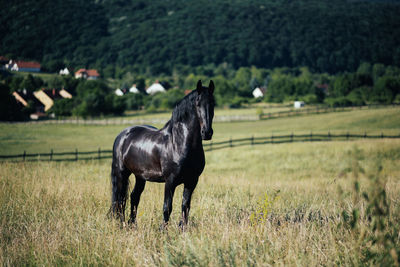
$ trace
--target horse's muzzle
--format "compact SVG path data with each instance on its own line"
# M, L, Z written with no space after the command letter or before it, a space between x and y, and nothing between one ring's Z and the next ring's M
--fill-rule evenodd
M206 131L204 130L201 130L201 135L203 140L211 140L213 135L213 130L212 128Z

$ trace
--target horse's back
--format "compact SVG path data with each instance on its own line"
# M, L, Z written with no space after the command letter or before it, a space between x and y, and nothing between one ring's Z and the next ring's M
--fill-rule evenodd
M160 158L158 146L163 138L161 134L156 127L145 125L141 126L134 126L124 129L117 137L114 143L113 154L113 162L115 161L116 165L120 166L124 169L127 169L131 172L142 177L147 180L151 180L159 182L164 182L160 177L161 173Z

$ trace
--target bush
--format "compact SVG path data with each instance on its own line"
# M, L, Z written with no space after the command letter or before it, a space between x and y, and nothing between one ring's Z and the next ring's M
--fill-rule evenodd
M25 120L29 116L29 112L24 112L18 104L16 100L12 94L11 95L9 87L5 85L0 83L0 120L3 121L14 121Z
M242 97L238 96L236 96L230 101L229 106L231 108L238 108L242 107L243 104L248 103L248 102L247 98Z
M331 98L326 98L324 102L328 105L332 107L340 107L351 106L352 104L352 102L346 97L338 97L334 98L330 97Z
M57 116L70 116L72 115L72 111L74 107L74 101L71 99L59 99L54 101L54 104L50 111L51 112L55 112L53 113Z
M124 96L126 107L126 109L131 110L140 110L145 104L146 96L142 94L136 94L128 93L128 94Z
M319 103L318 97L314 94L308 94L306 95L299 98L299 99L303 101L308 104L314 104Z
M179 100L180 101L184 96L184 92L183 94L182 90L176 89L172 89L164 93L158 93L151 97L150 101L146 104L146 110L151 112L159 110L164 110L173 109Z

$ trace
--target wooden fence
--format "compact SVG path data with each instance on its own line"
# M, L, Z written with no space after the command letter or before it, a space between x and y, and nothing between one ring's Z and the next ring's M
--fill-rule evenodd
M265 144L277 144L299 142L342 141L346 141L362 139L400 139L400 135L388 135L383 133L376 135L371 135L366 133L360 134L352 134L348 132L343 134L333 134L329 132L325 134L311 132L307 134L272 135L265 137L255 137L235 139L230 138L229 140L217 142L207 142L203 144L204 149L206 152L216 150L241 146L251 146ZM59 152L55 153L52 148L49 153L38 153L28 154L25 150L22 154L10 155L0 155L0 161L67 161L90 160L108 159L112 157L112 150L103 150L99 148L95 151L78 151L78 148L71 152Z
M340 112L356 110L375 109L380 108L395 107L399 107L399 104L381 105L376 104L376 105L355 106L343 107L337 107L319 106L310 108L290 109L292 110L282 111L278 112L264 113L259 116L260 119L269 119L285 117L289 117L305 115L318 114L328 113L335 112Z

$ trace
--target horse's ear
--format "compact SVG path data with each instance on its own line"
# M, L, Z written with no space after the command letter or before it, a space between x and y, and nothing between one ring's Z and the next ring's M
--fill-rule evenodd
M211 91L212 94L214 91L214 84L212 80L210 80L209 86L209 90Z
M199 91L201 91L203 88L201 80L199 80L197 84L196 90L197 89Z

